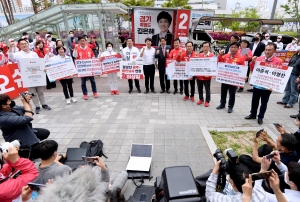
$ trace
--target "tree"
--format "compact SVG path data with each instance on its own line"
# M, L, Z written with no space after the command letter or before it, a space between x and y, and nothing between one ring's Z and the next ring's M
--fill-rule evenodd
M193 8L189 5L186 4L188 4L188 0L170 0L166 2L161 5L163 7L168 7L175 8L180 7L186 9L191 9Z
M287 0L287 3L283 5L280 6L284 9L284 12L290 16L292 17L290 18L292 18L295 23L296 21L296 29L299 36L299 29L298 22L300 22L300 18L299 7L300 0Z
M10 25L14 23L14 18L13 11L11 5L12 1L11 3L11 0L1 0L1 4L4 12L5 17L7 21L8 25Z
M155 0L125 0L120 3L122 3L127 6L129 7L134 6L152 7L154 7L154 4Z
M222 23L224 23L230 26L227 27L233 31L237 31L241 29L240 28L241 22L230 21L226 22L226 21ZM229 15L230 18L240 18L242 17L240 12L238 11L234 11L233 9L232 14ZM231 25L228 24L232 23L231 24Z
M255 8L244 8L246 9L240 12L240 13L243 18L252 18L257 19L261 18L261 15L259 14L257 9ZM256 22L247 22L243 27L243 31L248 32L253 32L258 31L259 27L260 27L260 23Z

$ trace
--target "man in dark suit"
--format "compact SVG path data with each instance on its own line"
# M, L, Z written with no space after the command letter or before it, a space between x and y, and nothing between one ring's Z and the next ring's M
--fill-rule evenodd
M265 49L265 44L262 42L261 41L262 35L259 33L257 33L254 38L253 36L253 41L249 46L250 50L252 51L253 57L256 56L256 57L260 57L264 51ZM249 77L250 72L250 68L248 65L247 77ZM252 88L247 90L249 92L253 92L253 89Z
M169 49L172 45L172 33L168 31L167 32L165 37L161 37L161 38L165 38L166 44L166 45ZM158 46L162 44L159 44L160 40L160 35L158 34L154 35L152 37L152 45L154 46Z
M155 54L155 58L157 58L158 62L159 75L160 81L161 90L160 93L164 93L166 91L169 95L170 91L170 80L167 79L167 75L165 74L166 70L166 63L167 53L171 52L170 51L170 48L167 48L166 45L166 38L162 37L160 39L160 44L161 46L157 48Z
M230 44L227 45L227 46L225 50L225 54L228 54L229 53L230 45L231 43L236 42L240 41L239 40L239 36L235 34L231 36L230 40Z

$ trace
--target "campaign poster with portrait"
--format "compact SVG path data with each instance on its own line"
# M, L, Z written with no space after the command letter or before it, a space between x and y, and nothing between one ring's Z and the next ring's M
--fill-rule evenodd
M160 42L159 41L160 37L165 37L167 41L167 47L171 48L172 44L173 32L174 15L174 11L170 10L164 10L138 9L139 8L133 10L133 28L134 42L137 47L145 45L145 39L148 37L152 38L152 46L159 46Z
M45 70L45 59L43 58L20 58L20 64L21 76L23 83L24 87L33 87L46 86L46 74L44 70Z

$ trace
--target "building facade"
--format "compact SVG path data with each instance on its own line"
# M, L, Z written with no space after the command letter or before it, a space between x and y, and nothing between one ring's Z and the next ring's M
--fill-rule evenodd
M200 10L198 9L211 10L226 10L227 2L227 0L189 0L187 4L193 7L193 9ZM157 7L161 7L162 4L168 1L166 0L156 0L154 6Z

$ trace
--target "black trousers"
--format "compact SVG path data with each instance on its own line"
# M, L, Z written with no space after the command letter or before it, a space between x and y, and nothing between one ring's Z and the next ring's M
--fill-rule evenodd
M128 79L129 89L129 90L133 90L133 80L132 79ZM135 85L135 87L139 90L140 90L140 86L139 81L138 79L134 79Z
M223 107L224 106L226 105L227 91L229 91L229 98L228 107L232 108L233 106L234 108L235 100L235 96L237 89L237 88L238 87L227 84L222 83L221 86L221 98L220 103Z
M56 88L56 83L54 82L50 82L50 81L47 75L46 74L47 87L46 85L47 89Z
M170 80L167 79L167 75L165 73L165 68L161 69L159 69L159 75L161 90L166 91L170 89Z
M195 77L193 77L192 80L184 80L184 88L185 96L187 96L194 97L195 89ZM191 94L189 94L189 82L191 86Z
M272 92L268 90L264 90L260 89L254 87L253 90L251 106L251 112L250 110L251 116L256 117L259 104L260 98L261 100L261 104L259 113L258 118L263 119L264 117L264 115L267 109L267 105L269 100L269 98Z
M73 83L73 79L71 78L69 79L64 79L60 80L60 82L63 88L63 92L65 97L65 99L69 99L70 97L74 97L72 83Z
M145 77L145 86L146 90L149 90L149 78L150 80L150 88L153 92L154 88L154 80L155 72L155 68L154 64L150 65L143 65L143 69Z
M30 157L29 154L29 150L24 150L24 147L21 146L21 150L19 150L19 156L25 158L35 159L40 158L39 143L36 144L32 145L31 144ZM40 141L44 140L48 138L50 134L50 131L46 129L40 128L34 128L35 134Z
M261 164L254 161L253 160L251 156L242 154L244 155L240 155L239 160L239 162L246 166L252 174L253 173L257 173L259 172L261 168ZM271 147L269 145L265 144L258 148L258 153L259 157L261 157L265 156L269 154L273 151ZM277 167L273 161L270 166L269 170L273 169L279 174L281 174L280 170Z
M177 83L178 84L177 80L174 80L173 84L175 91L178 91L177 85L178 87ZM179 80L180 84L180 92L184 91L183 90L183 80Z
M205 100L206 102L210 102L211 96L210 88L211 84L211 80L201 80L197 79L197 83L199 96L199 100L204 100L203 91L203 86L204 84L206 94L206 98Z

